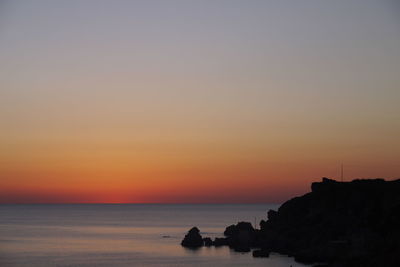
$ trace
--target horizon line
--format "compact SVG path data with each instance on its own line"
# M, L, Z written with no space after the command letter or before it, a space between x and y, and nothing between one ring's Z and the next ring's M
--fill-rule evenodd
M270 204L274 204L278 205L283 203L271 202L220 202L222 203L216 202L209 202L211 203L203 202L173 202L169 203L155 202L35 202L31 203L23 202L17 202L13 203L0 203L0 205L83 205L81 204L90 205L253 205Z

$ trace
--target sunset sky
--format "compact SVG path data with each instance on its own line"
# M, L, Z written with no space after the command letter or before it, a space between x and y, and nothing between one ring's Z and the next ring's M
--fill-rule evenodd
M289 197L308 192L311 183L325 176L337 179L340 175L340 164L344 163L345 179L380 177L388 179L400 178L400 5L393 1L134 1L0 1L0 203L76 203L80 202L141 203L226 203L281 202Z

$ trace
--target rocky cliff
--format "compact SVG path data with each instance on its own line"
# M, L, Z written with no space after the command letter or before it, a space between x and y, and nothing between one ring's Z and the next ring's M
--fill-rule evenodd
M379 179L354 180L350 182L339 182L324 177L322 182L316 182L311 184L311 192L299 197L294 198L282 204L277 211L271 210L267 213L267 220L260 222L260 230L253 229L250 223L243 222L227 227L224 233L226 237L214 240L213 245L228 245L237 251L245 252L255 248L252 256L261 257L267 257L271 251L294 256L297 261L307 263L321 263L332 266L400 266L400 180L390 181Z

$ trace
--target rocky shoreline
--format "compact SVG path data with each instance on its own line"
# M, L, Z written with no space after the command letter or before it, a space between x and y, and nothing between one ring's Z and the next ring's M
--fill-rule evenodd
M311 183L311 192L299 197L293 198L281 205L277 211L273 210L268 211L266 220L260 221L260 229L255 229L250 222L240 222L235 225L228 226L224 232L224 237L212 239L200 236L200 230L194 226L183 239L181 245L190 248L196 248L204 246L227 246L238 252L252 252L254 257L268 257L271 251L295 257L298 262L323 265L324 266L400 266L400 180L388 181L381 179L370 179L354 180L350 182L340 182L323 177L322 182Z

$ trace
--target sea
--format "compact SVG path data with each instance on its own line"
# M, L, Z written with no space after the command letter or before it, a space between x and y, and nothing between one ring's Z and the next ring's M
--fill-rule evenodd
M41 267L60 266L67 267L80 266L85 267L94 266L98 267L155 266L263 266L287 267L306 266L295 262L293 258L283 255L272 253L269 258L253 258L251 253L237 253L227 247L204 247L196 250L186 249L179 244L187 231L195 225L199 228L203 237L222 237L225 228L240 221L247 221L257 225L261 219L265 219L268 209L277 209L279 205L267 204L104 204L0 204L0 267L22 267Z

